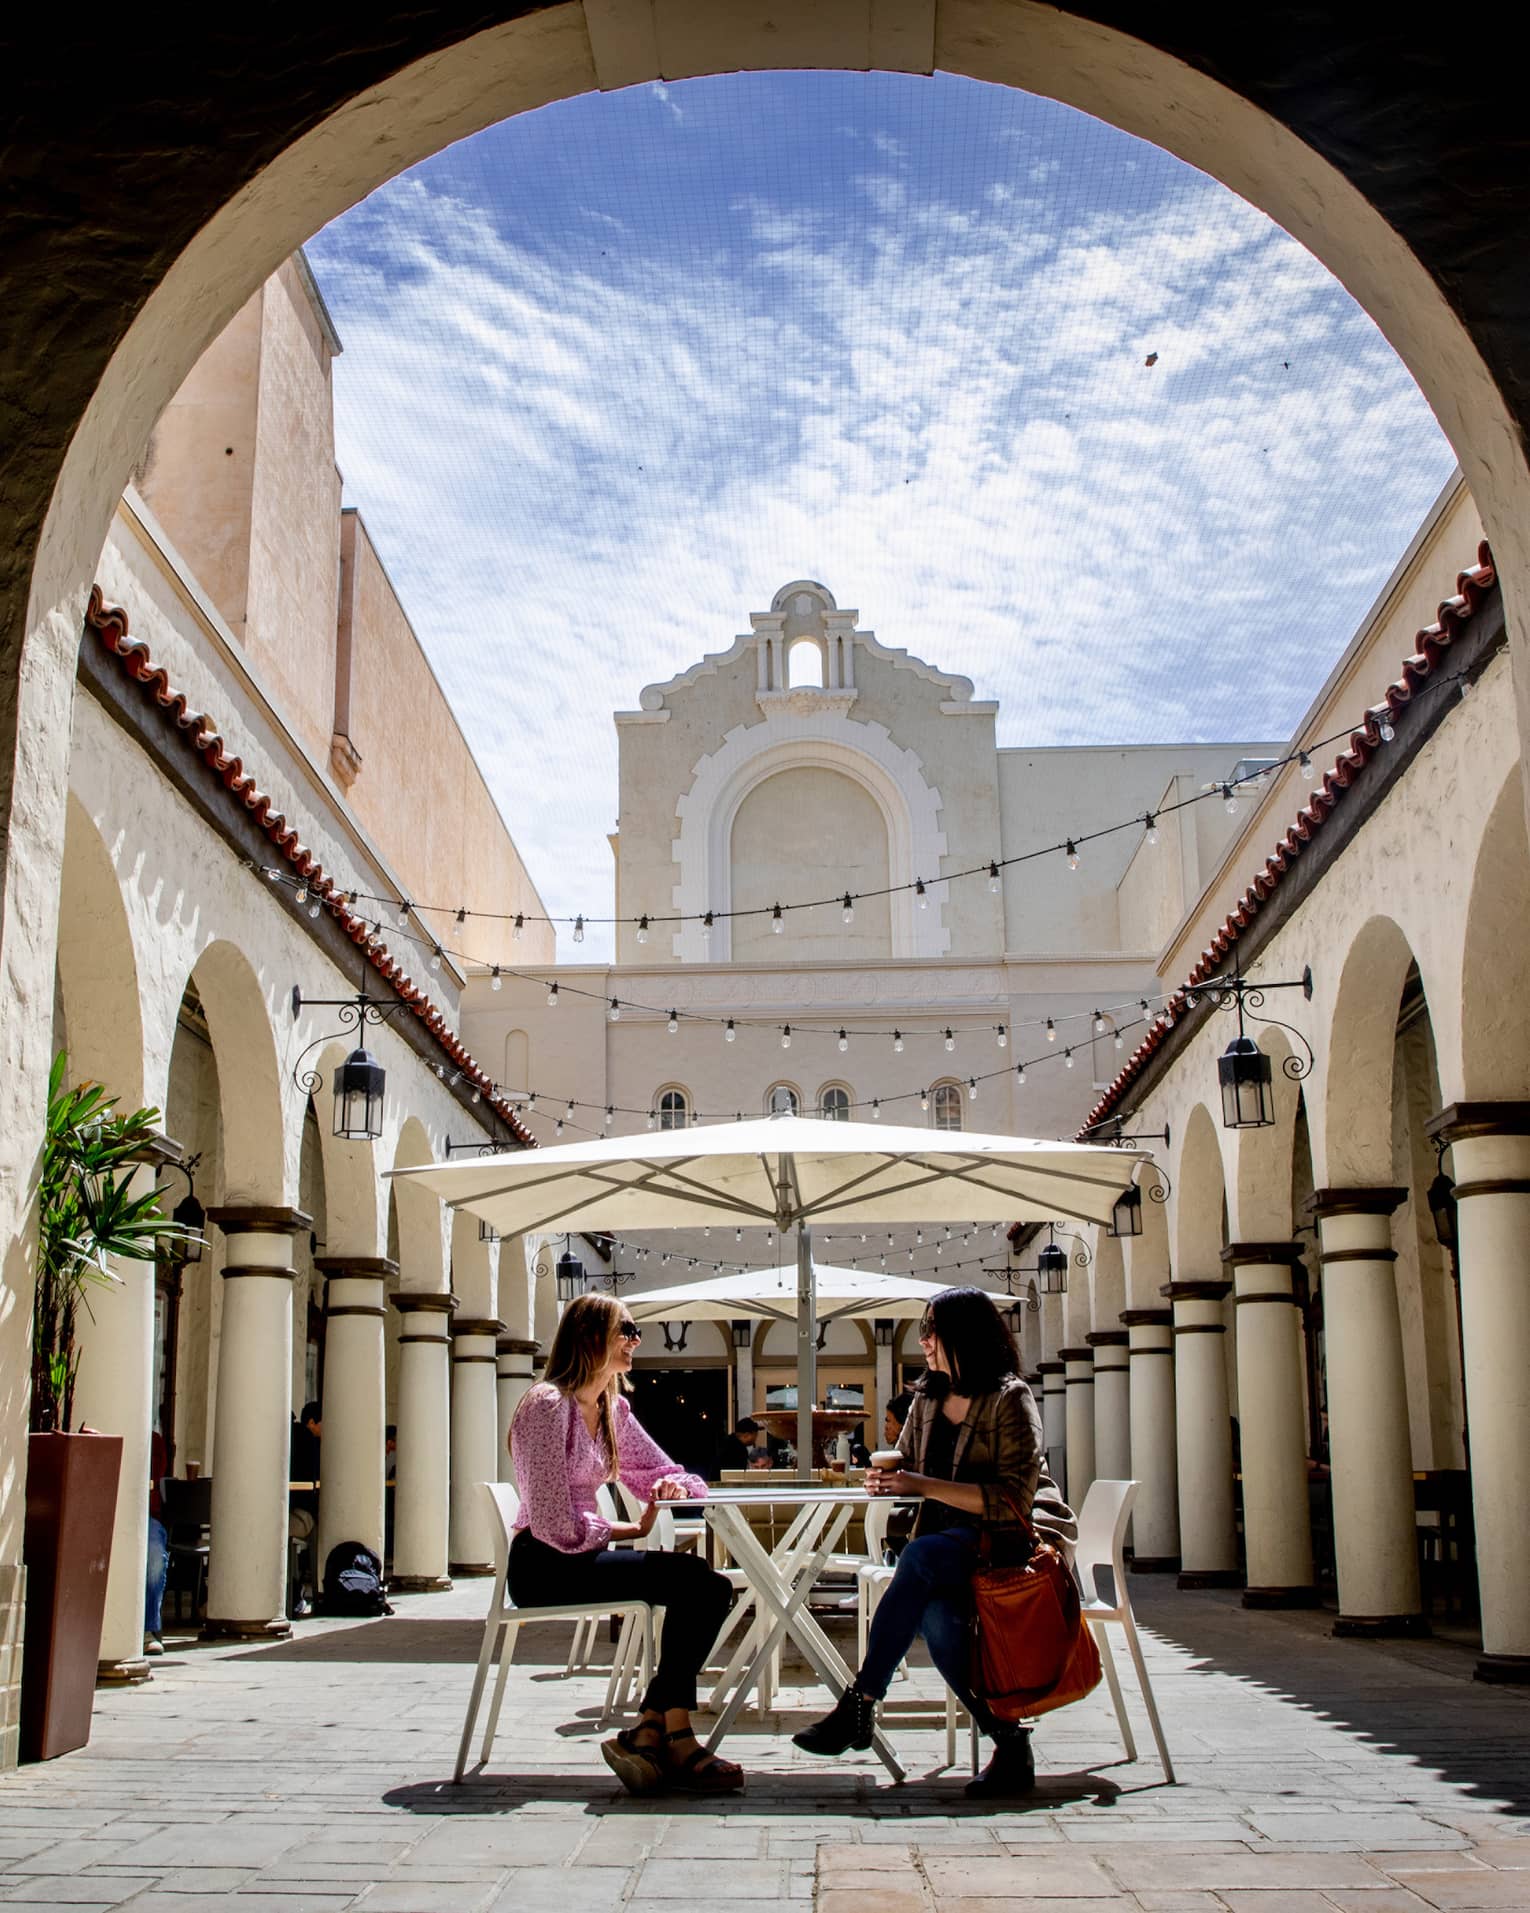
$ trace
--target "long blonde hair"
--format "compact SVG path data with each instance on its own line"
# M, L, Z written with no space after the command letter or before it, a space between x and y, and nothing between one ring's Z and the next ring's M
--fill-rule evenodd
M618 1324L626 1313L613 1295L591 1291L576 1298L564 1309L553 1338L543 1379L568 1397L587 1386L607 1366ZM608 1454L608 1480L617 1480L619 1469L614 1423L614 1400L627 1387L624 1375L613 1373L597 1399L597 1416Z

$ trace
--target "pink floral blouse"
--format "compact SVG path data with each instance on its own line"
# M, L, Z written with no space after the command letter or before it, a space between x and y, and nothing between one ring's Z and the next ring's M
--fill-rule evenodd
M544 1382L530 1390L518 1410L513 1423L512 1450L520 1507L514 1530L529 1528L537 1540L566 1553L585 1553L608 1546L612 1527L597 1511L596 1490L610 1475L605 1442L590 1436L573 1398ZM617 1396L612 1412L621 1483L646 1502L660 1481L677 1480L691 1497L705 1498L706 1483L674 1463L641 1427L625 1397Z

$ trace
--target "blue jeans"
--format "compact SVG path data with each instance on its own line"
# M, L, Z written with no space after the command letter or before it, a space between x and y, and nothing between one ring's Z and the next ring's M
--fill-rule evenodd
M166 1528L156 1517L150 1516L148 1520L146 1578L145 1634L157 1636L162 1632L162 1607L168 1572L168 1541Z
M898 1560L896 1570L872 1618L866 1655L854 1685L867 1698L884 1699L895 1671L919 1634L924 1638L936 1668L983 1733L993 1737L1014 1731L1010 1724L997 1721L970 1689L970 1620L972 1609L971 1582L978 1558L978 1530L974 1527L959 1526L909 1541Z

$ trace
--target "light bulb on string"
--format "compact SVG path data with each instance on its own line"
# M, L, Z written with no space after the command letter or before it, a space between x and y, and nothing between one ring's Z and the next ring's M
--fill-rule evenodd
M429 963L429 967L432 972L438 972L442 969L443 952L442 948L438 943L433 949Z
M321 901L316 898L309 902L307 914L312 919L316 919L321 915L322 907Z
M1225 782L1220 786L1224 809L1229 816L1237 815L1239 809L1238 798L1229 784Z
M839 1053L847 1053L849 1046L847 1031L841 1027L838 1032L837 1045Z
M944 1048L947 1053L953 1052L955 1047L955 1037L952 1029L948 1027L943 1031Z
M1106 1021L1102 1012L1097 1007L1093 1013L1093 1027L1096 1034L1103 1034L1106 1028Z
M894 1054L901 1054L904 1050L904 1039L901 1031L895 1029L893 1033L893 1042L892 1046Z
M547 1007L557 1007L559 1000L559 987L556 981L549 984L547 994Z
M649 932L649 920L647 914L642 914L639 920L636 933L636 941L640 946L647 944Z
M784 1050L789 1049L791 1045L791 1026L787 1024L782 1027L781 1038L781 1048Z
M1074 1066L1074 1054L1072 1048L1068 1047L1064 1052L1065 1066L1071 1070Z
M842 904L842 920L845 925L851 925L854 920L854 901L848 890L844 896Z
M874 1120L880 1120L881 1116L881 1104L879 1098L872 1098L871 1111Z
M1045 1022L1045 1028L1046 1040L1050 1043L1056 1042L1056 1030L1054 1022L1052 1018L1048 1016Z
M666 1025L667 1033L672 1036L678 1032L679 1024L677 1012L671 1008Z
M651 1109L647 1112L646 1119L646 1128L651 1132L655 1127L656 1121L655 1112Z
M1155 814L1148 812L1145 816L1145 843L1150 847L1156 846L1160 840L1160 832Z
M774 934L782 934L784 929L782 906L778 902L773 905L772 911L771 928Z
M308 896L308 888L306 883L300 880L295 889L294 895L296 903L301 904L306 903Z
M921 1111L927 1111L929 1107L929 1099L927 1089L921 1088L919 1095Z
M613 1024L619 1020L621 1012L619 1000L615 997L611 997L606 1019Z
M500 966L494 965L491 972L491 989L497 993L501 991L503 986L503 979Z
M724 1040L729 1043L735 1042L736 1030L734 1018L729 1017L726 1022L724 1030Z
M925 882L921 879L916 879L915 892L917 905L921 910L927 908L927 896Z
M1003 1050L1007 1048L1008 1040L1006 1025L1000 1024L996 1030L996 1045L998 1049Z
M1395 739L1395 731L1389 706L1382 705L1375 713L1380 740L1384 743L1392 743Z
M989 890L991 894L999 894L1001 887L1001 878L997 862L991 861L989 867Z
M400 928L406 928L413 908L412 903L407 900L401 900L397 908L397 923Z
M1024 1064L1022 1063L1016 1066L1016 1083L1017 1087L1023 1087L1026 1081L1026 1072Z
M582 944L585 938L585 928L582 914L576 914L573 930L573 943Z
M614 1116L614 1107L608 1105L605 1112L604 1121L604 1125L606 1129L610 1128L613 1122Z
M702 916L701 927L701 933L704 942L709 943L714 924L714 913L709 910Z
M969 1077L968 1087L969 1091L969 1100L976 1101L978 1094L978 1086L975 1077Z
M519 942L522 938L524 926L524 914L518 911L515 916L512 928L512 934L513 940Z
M1066 843L1066 856L1069 869L1075 871L1079 868L1080 855L1075 841L1070 839Z

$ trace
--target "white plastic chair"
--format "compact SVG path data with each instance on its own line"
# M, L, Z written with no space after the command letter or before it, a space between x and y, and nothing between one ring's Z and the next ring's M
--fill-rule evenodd
M508 1572L511 1531L519 1509L519 1498L512 1483L496 1482L482 1484L492 1503L497 1521L497 1572L453 1777L459 1783L466 1769L468 1752L490 1668L498 1656L498 1671L478 1764L487 1764L495 1738L517 1631L521 1625L550 1620L584 1619L616 1613L630 1619L642 1640L642 1664L645 1669L653 1668L653 1612L648 1603L639 1601L582 1603L526 1608L517 1607L509 1597ZM609 1719L617 1675L614 1667L604 1717Z
M1081 1592L1082 1610L1095 1636L1129 1761L1138 1758L1119 1680L1105 1630L1109 1624L1121 1625L1136 1672L1156 1747L1168 1783L1175 1784L1175 1777L1131 1607L1123 1555L1124 1538L1138 1486L1135 1480L1094 1480L1079 1511L1074 1570ZM1098 1569L1110 1572L1114 1600L1100 1593Z
M589 1672L602 1616L591 1613L585 1620L576 1621L565 1668L565 1677ZM602 1483L596 1490L597 1510L603 1519L613 1524L621 1518L610 1483ZM630 1631L631 1620L629 1615L623 1625L623 1637Z

